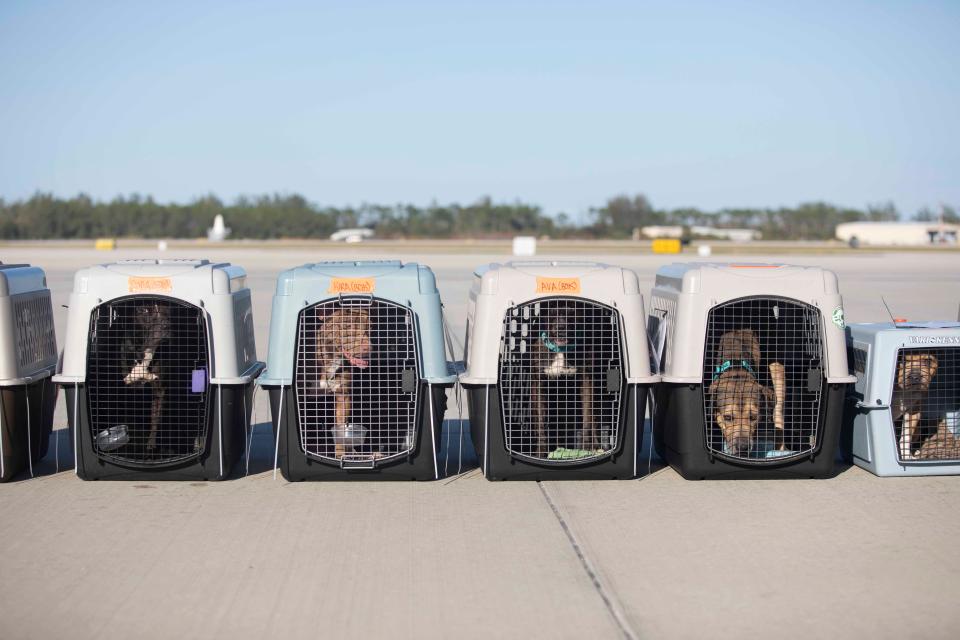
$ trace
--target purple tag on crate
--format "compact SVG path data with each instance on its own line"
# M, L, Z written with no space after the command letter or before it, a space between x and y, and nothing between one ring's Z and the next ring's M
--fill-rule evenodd
M206 369L197 369L192 371L192 382L191 391L194 393L200 393L205 390L206 380Z

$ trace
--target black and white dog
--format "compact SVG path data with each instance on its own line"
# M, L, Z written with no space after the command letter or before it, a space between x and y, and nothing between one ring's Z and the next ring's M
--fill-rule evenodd
M149 435L145 448L150 451L156 450L156 438L163 408L165 389L162 359L156 357L163 342L171 337L171 323L169 306L155 300L137 305L134 310L134 326L123 341L124 369L130 368L123 381L127 385L152 385L152 397Z

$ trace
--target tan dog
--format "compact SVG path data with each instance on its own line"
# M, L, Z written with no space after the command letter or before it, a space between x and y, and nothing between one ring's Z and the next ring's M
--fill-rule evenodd
M334 429L344 429L348 423L352 403L351 394L351 386L355 369L366 369L369 365L369 355L371 350L369 310L356 308L341 308L328 316L318 329L316 337L317 349L317 362L322 375L317 386L323 392L334 394ZM335 458L342 458L346 452L346 446L342 444L335 444Z
M758 426L768 407L773 404L773 418L778 449L785 450L783 415L783 406L785 394L785 371L782 363L770 363L770 372L774 389L759 384L756 373L761 359L760 343L751 329L742 329L728 332L722 335L717 353L717 361L715 378L708 388L708 393L712 399L715 412L715 420L722 432L727 450L740 457L747 457L753 447Z
M901 459L913 459L917 457L913 452L914 441L918 433L924 403L929 392L931 382L938 369L937 357L929 353L916 353L906 352L899 361L891 404L891 408L894 422L902 419L899 443L899 451Z

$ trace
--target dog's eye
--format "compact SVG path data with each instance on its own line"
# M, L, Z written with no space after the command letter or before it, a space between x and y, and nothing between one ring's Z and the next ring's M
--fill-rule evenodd
M729 413L725 413L724 415L723 413L723 419L726 421L731 422L735 419L734 418L733 414Z

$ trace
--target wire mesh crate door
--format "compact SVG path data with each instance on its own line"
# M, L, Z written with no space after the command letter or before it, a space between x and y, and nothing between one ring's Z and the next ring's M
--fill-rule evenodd
M368 297L343 297L319 303L301 312L298 329L296 377L295 384L302 450L307 454L335 461L375 461L406 454L416 446L419 368L416 331L413 312L408 308L380 299Z
M899 461L917 461L960 460L960 386L960 348L948 347L936 349L916 348L898 349L891 404L894 433Z
M56 354L56 345L52 314L48 292L41 294L22 294L14 299L13 306L17 360L17 364L21 370L25 370Z
M506 447L511 453L557 464L585 461L606 456L615 450L619 437L620 402L623 383L623 371L619 312L601 304L573 298L546 298L511 307L505 314L500 359L500 389Z
M823 385L823 348L820 313L817 308L794 300L776 297L755 297L728 302L714 307L708 314L703 364L705 435L708 451L737 459L760 462L778 460L807 454L816 448L819 436L820 404Z
M206 445L208 398L208 342L205 319L201 310L189 304L158 297L137 296L120 299L99 305L92 314L88 352L88 405L94 450L103 458L139 464L167 464L202 454Z

